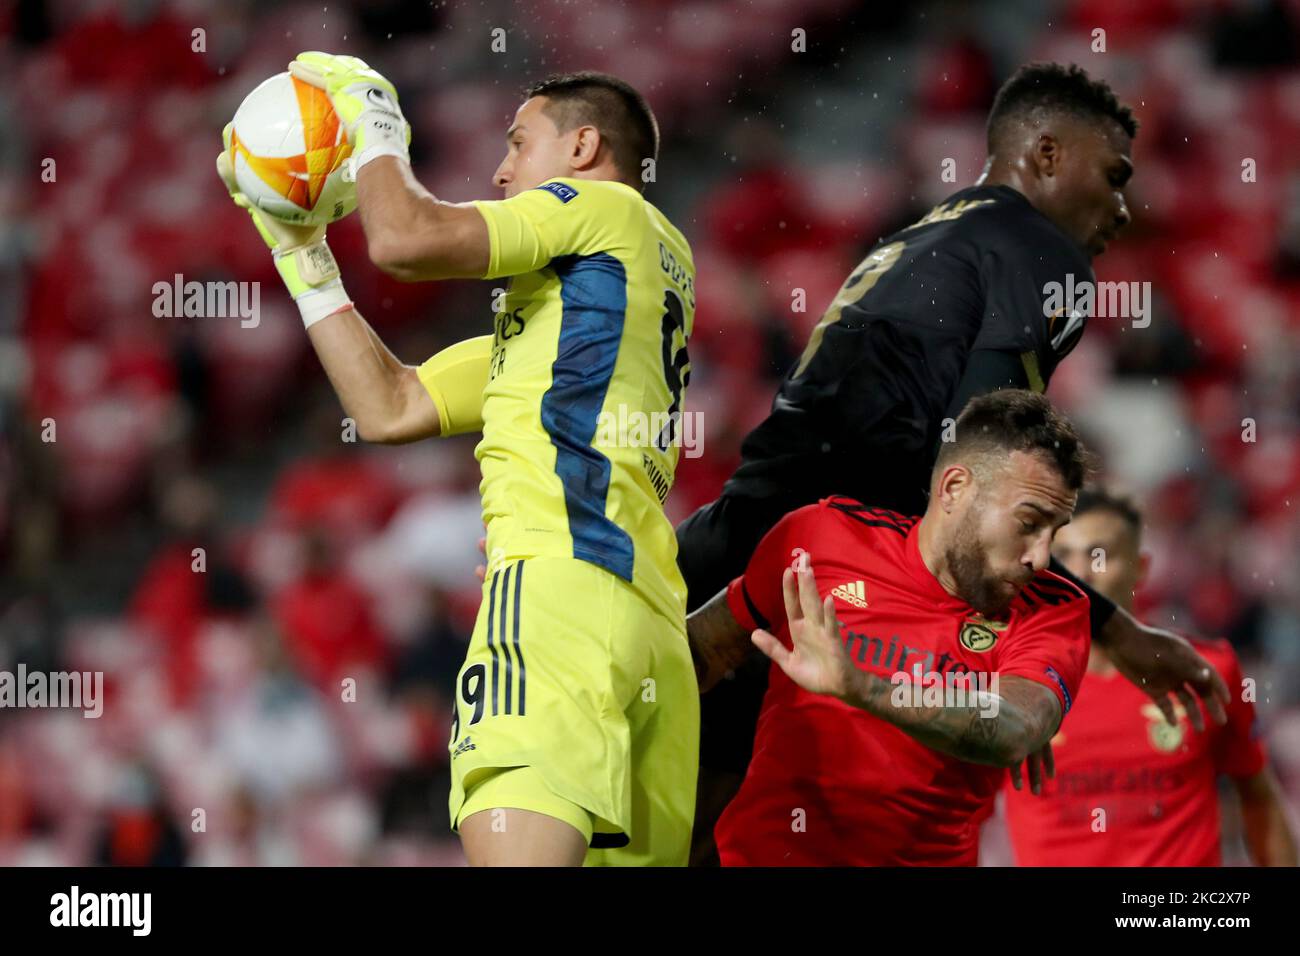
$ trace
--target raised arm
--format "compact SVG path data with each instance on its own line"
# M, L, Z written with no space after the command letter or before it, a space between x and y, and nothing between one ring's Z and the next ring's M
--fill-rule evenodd
M269 217L253 206L237 187L231 152L231 126L223 131L224 149L217 157L217 172L235 204L244 209L271 252L276 268L300 312L310 340L347 414L356 422L359 435L365 441L396 443L481 429L482 394L488 378L492 336L469 339L439 353L418 368L401 363L357 311L343 287L336 262L326 242L324 225L292 225Z
M400 281L409 282L454 278L482 278L487 271L490 257L489 234L485 219L473 205L448 203L437 199L416 180L408 164L392 157L383 157L366 166L357 173L358 208L367 239L370 258L377 267Z
M350 160L356 178L358 205L373 264L401 281L483 277L489 265L489 232L481 215L472 205L446 203L437 199L414 179L409 160L410 127L402 114L394 85L359 58L313 51L300 54L288 67L295 78L321 88L329 97L354 152Z
M1206 728L1197 697L1203 702L1215 725L1222 726L1227 722L1226 704L1229 700L1229 692L1221 676L1194 648L1185 638L1172 632L1142 624L1123 608L1116 608L1100 634L1093 635L1123 676L1150 696L1171 726L1178 722L1173 698L1181 702L1194 728L1199 732Z
M311 343L347 415L355 421L359 437L366 442L401 443L440 435L440 422L437 407L420 381L415 367L406 365L396 358L355 308L348 307L313 324L308 330Z
M314 349L348 416L356 422L358 434L364 441L397 445L427 438L482 430L482 395L487 382L492 342L492 336L481 336L461 342L443 350L418 367L407 365L396 358L355 308L348 307L313 324L308 331Z
M1015 676L1000 678L999 693L976 693L970 706L899 706L894 703L895 684L858 669L851 661L835 620L833 598L820 599L810 565L797 572L786 568L783 577L783 590L793 647L792 651L766 630L755 630L752 641L779 665L791 679L808 691L833 696L889 722L931 748L971 762L1013 768L1048 743L1061 721L1061 706L1054 693L1039 683Z
M1061 723L1061 707L1054 693L1042 684L1015 676L1000 678L997 692L971 691L964 706L913 706L909 703L900 706L894 702L896 686L870 673L859 671L846 701L894 725L928 747L970 762L1013 768L1045 746Z

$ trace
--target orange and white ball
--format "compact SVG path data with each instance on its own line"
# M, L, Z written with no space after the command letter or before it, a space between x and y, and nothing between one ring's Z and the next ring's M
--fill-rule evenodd
M232 160L238 187L253 204L267 214L290 224L329 224L349 214L356 206L355 184L343 179L343 164L352 152L341 124L325 92L284 72L262 82L244 99L235 114L231 140Z

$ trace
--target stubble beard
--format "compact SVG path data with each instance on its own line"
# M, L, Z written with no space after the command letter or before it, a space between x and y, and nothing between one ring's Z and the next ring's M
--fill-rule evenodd
M963 518L944 554L944 559L960 598L981 614L992 617L1000 616L1009 606L1015 595L1007 596L1001 589L1002 579L991 571L983 548L976 532L973 512L968 512Z

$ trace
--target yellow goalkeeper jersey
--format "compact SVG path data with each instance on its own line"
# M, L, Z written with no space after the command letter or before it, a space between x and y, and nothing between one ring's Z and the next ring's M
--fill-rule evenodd
M496 316L489 376L483 404L483 437L475 452L482 470L481 492L489 561L546 555L575 557L617 574L674 619L685 614L685 586L676 565L676 538L662 506L672 484L680 445L682 401L689 376L687 346L696 309L692 252L682 234L634 188L612 181L555 179L505 200L474 203L488 225L491 253L486 278L512 277Z

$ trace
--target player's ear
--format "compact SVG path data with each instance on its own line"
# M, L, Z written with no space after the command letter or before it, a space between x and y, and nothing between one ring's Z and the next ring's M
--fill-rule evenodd
M1041 133L1034 142L1031 154L1031 161L1040 176L1047 177L1054 176L1059 170L1061 145L1057 137L1049 133Z
M597 161L603 139L595 126L580 126L575 132L570 159L570 166L575 169L587 169L594 165Z
M969 468L964 465L955 463L945 467L939 477L937 490L941 506L945 512L951 512L963 496L973 491L973 475Z

